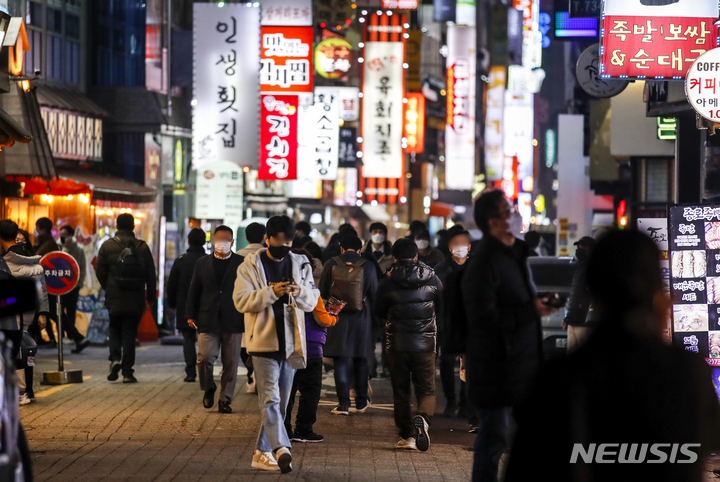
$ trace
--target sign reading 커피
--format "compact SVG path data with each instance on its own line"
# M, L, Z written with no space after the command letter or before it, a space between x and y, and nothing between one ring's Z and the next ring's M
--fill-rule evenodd
M260 163L258 174L258 180L292 180L297 178L298 124L298 97L294 95L286 95L280 96L264 95L261 100Z
M602 21L602 36L601 75L611 77L648 78L683 78L694 61L703 54L716 46L718 31L714 24L718 17L718 0L681 0L658 2L649 2L645 0L605 0Z
M715 48L702 55L689 69L686 77L685 88L687 98L692 107L699 115L708 120L715 122L720 122L720 86L718 81L720 80L720 48Z
M403 84L403 66L404 51L402 42L366 42L364 50L364 67L362 110L362 146L363 178L401 178L403 154L402 148Z
M447 118L445 135L446 139L446 184L448 189L463 190L472 190L475 170L475 116L476 80L475 27L462 27L450 25L448 29L447 84Z
M79 279L79 267L77 261L70 255L63 252L57 251L46 254L40 261L40 264L44 270L46 284L48 293L54 295L64 295L75 289Z
M260 8L248 7L244 4L227 4L220 9L216 3L194 3L193 8L194 13L193 92L194 105L192 130L193 138L192 165L197 169L207 162L226 160L253 167L257 158L259 132L257 118L259 110L259 93L257 67L260 61L259 28Z

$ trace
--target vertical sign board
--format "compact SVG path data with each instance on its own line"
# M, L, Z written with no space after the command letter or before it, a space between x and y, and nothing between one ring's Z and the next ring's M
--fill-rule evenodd
M406 94L408 101L405 107L403 128L404 132L404 136L407 140L407 147L404 152L409 153L421 154L424 150L425 116L425 96L421 93L414 92Z
M363 176L367 178L401 178L403 156L402 145L403 89L403 66L404 50L402 42L366 42L364 50L363 100L362 104Z
M339 135L339 168L355 168L357 164L357 129L354 127L341 127Z
M313 81L313 27L287 27L263 26L261 37L260 80L261 93L277 95L288 94L297 94L301 96L301 105L308 105L312 103Z
M533 140L534 136L534 95L530 93L506 91L503 119L504 156L517 156L518 164L518 174L520 181L533 176L534 172Z
M704 53L716 47L718 31L714 24L718 17L718 0L679 0L663 5L647 5L648 2L621 0L605 0L602 19L601 54L600 75L608 77L651 78L668 78L681 79L695 60Z
M298 115L297 142L297 159L299 178L308 179L336 180L339 155L339 106L340 102L337 89L330 87L316 87L313 106L300 107Z
M312 0L264 0L261 2L262 16L262 26L313 26L312 15Z
M475 27L461 27L452 25L448 27L447 38L448 51L447 62L447 118L445 134L446 152L446 185L448 189L461 190L472 190L475 172L475 125L476 77Z
M298 95L283 95L279 96L263 95L261 100L260 137L260 166L258 172L258 179L267 181L278 180L290 180L297 179L298 133Z
M227 4L221 8L215 3L194 3L193 8L194 13L193 56L193 98L196 103L193 109L193 151L192 164L196 169L208 162L224 160L251 167L255 167L258 151L258 119L259 107L258 66L260 62L260 8L248 7L244 4Z
M668 222L667 218L641 218L637 220L638 227L638 231L645 234L653 240L661 253L660 265L663 281L663 286L666 292L670 293L670 274L669 249ZM672 332L671 321L671 316L668 316L667 323L664 332L664 336L670 341Z
M225 224L236 230L243 218L243 174L241 168L232 162L224 161L219 161L208 163L198 170L196 194L195 218L203 219L221 220Z
M493 66L490 71L489 84L487 87L487 96L485 118L485 163L487 179L491 181L495 181L504 178L503 171L504 152L503 135L503 115L506 79L506 68L502 66Z

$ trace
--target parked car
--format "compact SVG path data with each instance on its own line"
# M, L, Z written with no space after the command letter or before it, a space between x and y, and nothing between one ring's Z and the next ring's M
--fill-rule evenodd
M543 340L543 347L546 360L567 354L567 335L562 325L566 315L565 307L570 293L573 278L577 268L577 263L574 258L562 257L534 257L529 259L529 263L533 281L539 294L550 297L550 304L561 309L553 314L542 318Z

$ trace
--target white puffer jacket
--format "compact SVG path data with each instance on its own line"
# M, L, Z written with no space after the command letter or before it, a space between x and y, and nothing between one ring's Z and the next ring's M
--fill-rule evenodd
M48 296L43 267L39 264L41 256L27 256L21 255L13 251L9 251L5 254L4 259L10 269L12 275L17 279L34 280L36 284L38 299L38 313L49 313L50 309L49 307ZM27 316L23 315L23 324L29 324L32 320L32 314L27 321Z

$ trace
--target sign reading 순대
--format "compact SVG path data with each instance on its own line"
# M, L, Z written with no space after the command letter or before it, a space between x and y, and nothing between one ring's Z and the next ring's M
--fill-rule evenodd
M227 4L220 9L216 3L194 3L193 8L194 13L193 60L193 97L194 101L192 130L193 134L193 151L192 162L195 169L206 163L221 160L241 161L252 167L250 160L256 159L259 135L257 117L259 111L257 69L260 60L259 27L260 8L248 7L244 4Z
M402 148L403 84L403 58L404 54L402 42L366 42L364 52L364 68L362 110L362 146L363 178L401 178L403 154Z
M635 0L605 0L602 21L601 75L609 77L652 78L683 78L694 61L703 54L716 46L718 31L714 23L718 18L718 0L685 0L663 1Z

